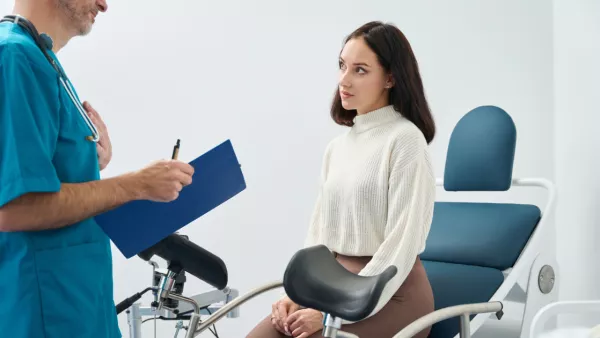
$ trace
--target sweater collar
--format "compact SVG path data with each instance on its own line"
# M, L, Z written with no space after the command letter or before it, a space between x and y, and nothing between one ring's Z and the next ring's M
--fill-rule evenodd
M357 115L354 119L354 123L353 130L360 133L379 126L383 125L401 118L401 116L394 108L392 104L387 106L383 107L361 115Z

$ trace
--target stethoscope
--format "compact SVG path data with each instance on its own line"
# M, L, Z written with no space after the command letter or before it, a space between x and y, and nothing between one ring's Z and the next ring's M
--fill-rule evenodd
M50 37L45 34L39 34L34 25L23 17L18 15L8 15L0 20L0 22L11 22L17 24L30 34L35 42L54 69L58 73L59 79L69 96L71 100L78 110L83 119L92 133L93 134L85 138L90 141L98 142L100 138L98 131L96 127L91 120L80 102L77 98L71 83L65 73L57 63L46 51L52 49L52 41Z

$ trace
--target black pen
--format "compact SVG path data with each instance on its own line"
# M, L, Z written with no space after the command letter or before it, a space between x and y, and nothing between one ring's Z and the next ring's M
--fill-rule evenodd
M177 161L178 155L180 144L180 140L178 139L175 146L174 147L172 155L172 159Z

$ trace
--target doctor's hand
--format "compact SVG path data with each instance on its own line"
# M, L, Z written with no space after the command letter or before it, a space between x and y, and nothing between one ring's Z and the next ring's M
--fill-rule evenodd
M93 123L97 127L100 138L99 142L95 145L97 146L98 158L100 170L102 170L107 167L112 157L112 147L110 139L108 133L107 128L100 116L95 109L91 106L89 102L85 101L83 104L84 109L85 109Z
M177 199L181 190L192 182L192 177L194 173L194 168L187 163L176 160L162 160L154 163L132 174L132 179L134 182L134 189L138 199L160 202L169 202Z
M323 326L323 314L319 311L311 309L303 309L295 312L289 316L286 321L286 325L289 329L293 337L298 338L306 338L310 336L317 331L322 330Z

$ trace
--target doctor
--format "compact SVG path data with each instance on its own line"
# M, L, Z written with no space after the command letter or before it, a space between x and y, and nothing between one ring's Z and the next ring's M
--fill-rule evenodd
M127 202L140 199L167 202L176 199L180 190L192 181L193 168L186 163L170 160L157 162L137 171L107 179L100 179L99 171L107 166L111 158L111 143L104 123L89 103L80 104L73 89L69 92L57 69L62 69L55 55L72 37L89 33L97 13L107 11L106 0L17 0L13 11L27 20L9 18L0 23L0 336L15 338L120 338L113 295L110 241L94 221L93 216ZM36 40L24 23L30 23L43 36ZM81 60L91 65L102 60ZM56 69L48 60L56 60Z

